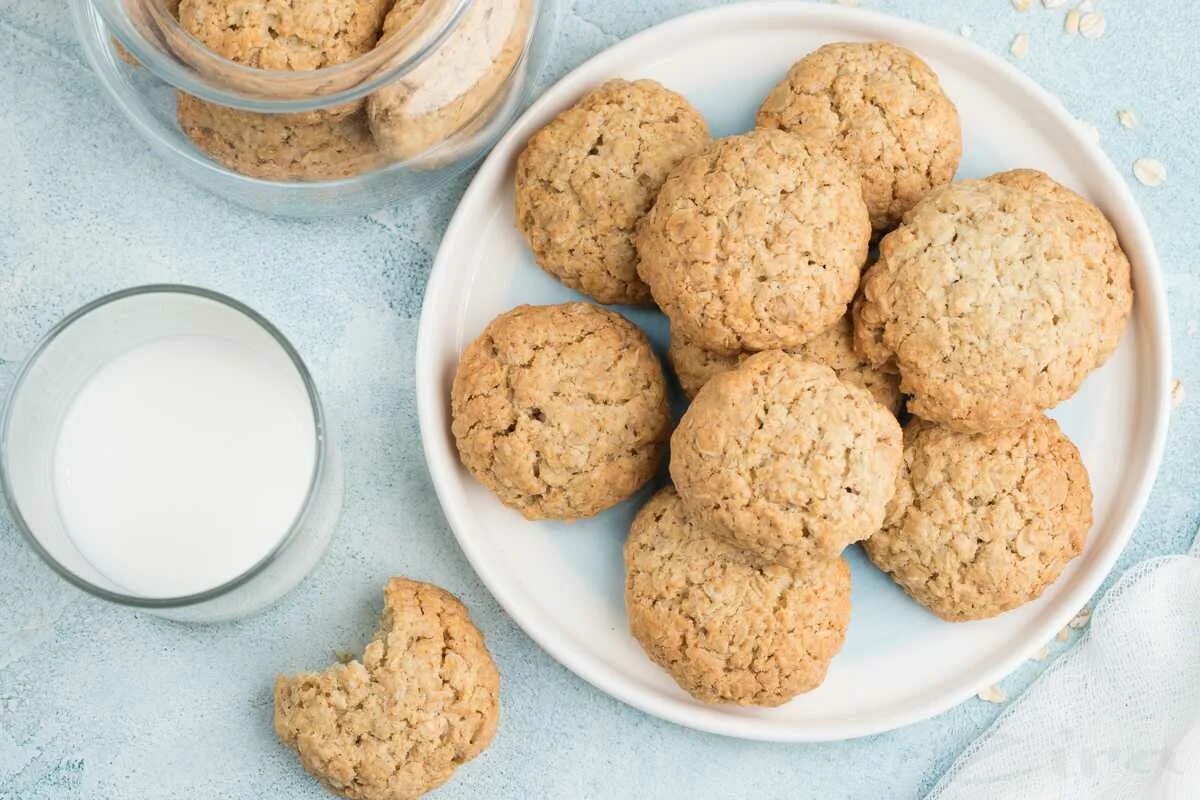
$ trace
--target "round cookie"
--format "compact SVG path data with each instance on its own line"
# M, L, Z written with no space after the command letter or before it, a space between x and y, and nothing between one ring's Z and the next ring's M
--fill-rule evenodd
M330 180L358 174L379 165L378 150L368 131L360 100L332 108L281 114L256 113L218 105L178 92L177 117L181 129L208 156L229 169L253 177L271 180ZM347 62L370 51L375 45L391 0L336 0L329 2L298 0L180 0L179 19L184 29L215 53L243 65L264 70L289 71L316 70Z
M822 684L830 662L842 646L850 614L851 573L844 558L816 561L799 570L762 561L712 534L687 515L675 490L669 487L656 494L637 514L624 548L627 610L631 632L651 659L660 666L687 692L702 702L777 706Z
M178 96L178 120L182 129L209 157L228 168L243 175L270 180L328 180L348 177L368 171L381 163L380 155L367 127L366 120L361 110L348 116L302 120L290 115L272 115L243 111L205 102L181 92Z
M448 39L443 42L428 60L367 98L367 114L373 136L381 151L392 159L409 161L471 126L497 98L522 57L532 17L533 0L474 0ZM398 1L385 18L381 43L405 26L424 5L424 0Z
M637 234L638 272L650 286L654 299L671 320L672 329L706 349L725 354L797 346L820 334L843 316L858 287L861 269L867 256L871 230L859 180L843 159L819 143L775 130L760 130L716 141L700 153L685 159L671 172Z
M891 229L919 199L953 180L962 151L961 127L955 106L944 93L934 72L917 56L905 48L884 42L827 44L797 62L761 104L756 121L759 127L776 128L827 142L861 174L864 195L875 232Z
M1110 224L1097 208L1037 171L1021 170L951 185L922 201L910 211L901 227L882 239L879 259L867 272L854 311L855 344L859 352L876 365L895 362L913 414L969 433L1015 427L1074 394L1088 373L1102 363L1117 346L1132 306L1130 265Z
M353 800L413 800L449 780L455 769L481 753L491 742L499 720L499 674L481 635L462 603L439 587L394 577L385 588L385 606L377 632L359 660L334 665L324 672L276 678L274 726L280 740L296 749L304 768L331 791Z
M684 98L651 80L611 80L600 86L533 135L519 158L516 173L516 221L541 267L567 285L603 303L650 304L650 290L638 276L634 238L638 223L649 209L668 173L681 159L700 150L710 140L706 121Z
M735 370L715 376L700 390L671 438L670 474L687 510L719 534L767 561L801 567L814 561L836 558L845 547L878 531L893 493L902 450L901 432L897 419L864 389L839 380L831 368L775 350L752 355Z
M884 528L864 543L869 558L920 603L948 622L989 618L1035 599L1059 576L1066 564L1081 552L1092 520L1092 496L1088 476L1077 449L1052 420L1040 415L1019 428L986 434L967 434L915 419L906 427L904 455L896 496Z
M789 354L830 367L842 381L868 389L876 400L894 414L899 415L903 407L903 396L899 390L899 376L870 366L854 351L852 326L850 315L846 315L832 327L800 347L786 349ZM689 398L693 398L703 385L714 376L734 369L749 357L749 352L730 355L714 353L697 346L684 337L673 333L670 340L668 355L682 389Z
M553 306L521 306L496 318L462 355L451 389L452 428L461 460L471 474L505 503L531 519L572 519L592 516L628 498L655 474L670 427L666 385L661 366L643 333L620 315L587 303L579 302Z
M180 0L179 19L182 26L212 51L240 64L265 70L302 71L321 69L345 62L370 51L375 45L392 0Z

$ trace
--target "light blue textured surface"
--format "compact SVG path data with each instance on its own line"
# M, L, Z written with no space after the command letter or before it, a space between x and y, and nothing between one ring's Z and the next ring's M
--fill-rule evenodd
M275 672L322 667L335 649L358 650L373 630L382 583L396 573L442 584L462 597L485 632L504 676L502 725L494 746L436 795L444 798L917 797L1000 708L974 699L930 721L869 739L818 746L762 745L695 733L643 715L597 692L548 658L503 614L464 561L434 498L421 454L410 375L423 279L464 182L420 203L357 220L303 224L252 215L193 189L166 171L104 97L82 61L63 6L51 3L0 0L0 154L0 392L6 392L24 355L44 331L67 312L102 293L139 283L169 281L204 285L242 299L278 324L304 355L341 430L348 492L339 535L314 575L275 608L247 622L215 627L183 627L88 599L58 579L25 547L6 515L0 512L0 798L71 800L75 798L326 798L270 733L270 683ZM1200 293L1197 142L1200 10L1188 0L1100 0L1109 30L1098 42L1061 34L1064 9L1015 12L1006 0L864 0L860 4L953 30L969 24L978 45L1002 53L1019 30L1032 34L1031 52L1019 65L1100 130L1102 145L1131 182L1150 222L1168 278L1177 376L1200 397ZM1148 509L1117 570L1148 556L1183 551L1200 518L1200 400L1185 400L1174 414L1166 460ZM578 0L563 22L551 78L642 27L709 4L700 0ZM1170 172L1165 186L1150 190L1133 182L1129 165L1143 155L1161 158ZM1031 663L1003 684L1012 695L1043 665ZM1134 108L1141 126L1128 131L1117 125L1116 110Z

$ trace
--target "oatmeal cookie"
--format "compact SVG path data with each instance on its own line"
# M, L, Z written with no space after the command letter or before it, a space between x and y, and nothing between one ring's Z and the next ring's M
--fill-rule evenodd
M458 767L480 754L491 742L499 720L499 674L481 635L462 603L439 587L394 577L385 588L385 606L378 630L359 661L335 665L323 672L276 678L274 728L281 741L297 750L304 768L331 791L353 800L413 800L447 781Z
M854 350L851 318L847 314L832 327L803 345L785 350L789 354L830 367L842 381L865 388L884 406L898 416L903 406L903 396L899 390L899 377L895 374L878 369L866 363ZM730 355L718 354L697 346L684 337L673 333L670 340L668 355L682 389L689 398L693 398L703 385L714 376L734 369L749 357L749 352Z
M756 120L760 127L777 128L827 142L861 174L864 195L875 232L894 228L906 211L932 191L952 181L962 152L961 126L955 106L944 93L934 72L912 52L891 43L834 43L822 47L797 62L763 102Z
M943 619L959 621L991 617L1036 599L1082 549L1092 520L1092 497L1088 475L1075 446L1049 417L1039 416L1019 428L986 434L967 434L915 419L906 427L904 455L897 491L884 528L864 543L869 558L915 599Z
M849 619L851 578L847 562L842 558L817 561L799 569L763 562L711 533L688 516L675 490L669 487L656 494L637 514L624 548L627 610L631 632L651 659L669 673L682 689L703 702L766 706L777 706L822 684L830 661L842 646Z
M243 111L205 102L181 92L178 96L178 121L184 132L211 158L229 169L247 176L271 180L327 180L347 177L367 171L379 165L380 155L367 127L365 116L361 110L348 116L300 120L291 115L272 115Z
M1088 373L1100 365L1117 346L1132 306L1130 265L1110 224L1095 206L1036 171L1018 170L982 180L958 182L925 199L911 210L900 227L882 240L879 260L867 272L853 314L857 350L876 366L892 361L902 375L901 390L910 395L909 409L917 416L969 433L1016 427L1074 394Z
M819 334L842 317L859 284L860 272L867 256L871 230L859 180L843 159L821 143L775 130L761 130L716 141L700 153L685 159L671 172L637 234L638 271L675 330L701 347L723 354L798 346Z
M212 51L240 64L265 70L298 71L315 70L343 63L370 51L376 43L391 0L180 0L179 19L184 28Z
M895 417L862 388L839 380L831 368L777 351L768 351L750 357L736 369L713 377L698 393L671 439L670 473L686 508L714 531L763 559L797 567L838 556L845 547L878 531L893 493L902 450L901 430Z
M381 150L393 160L412 160L467 127L493 103L514 71L523 53L532 18L533 0L474 0L455 30L430 58L397 81L384 87L368 98L367 113L372 133ZM381 43L405 26L423 5L424 0L397 3L385 19Z
M463 465L502 501L531 519L572 519L592 516L628 498L655 474L670 427L665 378L658 360L643 333L619 314L579 302L553 306L521 306L496 318L463 354L451 390L452 429Z
M534 134L519 158L516 176L516 219L540 266L565 284L604 303L650 304L650 290L637 274L634 238L637 224L651 206L667 174L683 158L700 150L710 139L706 121L684 98L651 80L609 80Z

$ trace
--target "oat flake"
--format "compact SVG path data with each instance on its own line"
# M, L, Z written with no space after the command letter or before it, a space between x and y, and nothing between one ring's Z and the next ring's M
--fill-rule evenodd
M1090 619L1091 613L1091 608L1086 606L1080 610L1068 624L1069 627L1077 630L1082 628L1087 624Z
M1012 6L1019 12L1024 12L1029 8L1030 4L1030 0L1011 0Z
M1140 158L1133 163L1133 172L1138 181L1149 187L1158 187L1166 180L1166 167L1159 161L1152 158Z
M1118 111L1118 121L1124 128L1131 129L1138 126L1138 120L1132 109L1123 109Z
M1032 658L1032 660L1040 662L1045 661L1049 656L1049 650L1048 646L1042 646Z
M1017 58L1024 58L1028 53L1030 45L1030 38L1028 33L1020 33L1014 38L1009 51Z
M1171 392L1171 397L1172 407L1177 407L1181 405L1185 397L1185 391L1182 383L1179 379L1175 379L1172 381Z
M1060 7L1064 4L1066 0L1043 0L1043 6L1048 9L1055 9Z
M978 698L987 702L999 704L1007 701L1007 696L1005 692L994 684L987 687L978 693Z
M1106 21L1103 14L1097 12L1095 13L1088 13L1083 16L1079 23L1079 28L1080 32L1085 38L1092 39L1100 38L1104 34L1106 27Z
M1074 34L1078 32L1081 18L1081 12L1077 9L1072 9L1066 15L1064 23L1064 30L1069 34Z
M1059 632L1056 637L1058 641L1065 642L1070 639L1070 626L1064 626Z

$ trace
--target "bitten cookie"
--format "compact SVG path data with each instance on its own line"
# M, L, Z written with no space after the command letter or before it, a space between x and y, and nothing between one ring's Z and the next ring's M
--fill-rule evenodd
M361 101L321 110L281 114L255 113L212 104L180 92L176 112L180 127L211 159L240 174L272 180L327 180L357 174L378 165L378 152L367 128ZM369 52L376 44L390 0L336 0L332 2L297 0L182 0L178 8L181 26L215 53L240 64L265 70L296 71L315 70L337 65Z
M830 367L842 381L868 389L877 401L897 416L903 407L903 396L899 390L899 376L870 366L854 351L851 318L847 314L832 327L803 345L785 350L789 354ZM714 376L734 369L749 357L748 353L729 355L714 353L697 346L682 336L672 333L667 354L686 396L693 398L703 385Z
M1088 373L1102 363L1117 346L1133 303L1129 263L1110 224L1097 208L1038 171L1021 170L951 185L913 207L900 227L882 240L879 260L867 272L854 311L855 347L874 365L895 362L913 414L968 433L1016 427L1074 394Z
M1092 496L1088 476L1077 449L1052 420L1040 415L1017 429L985 434L966 434L914 419L905 430L904 460L896 494L885 527L865 542L866 554L913 598L945 620L960 621L991 617L1037 598L1058 577L1067 563L1081 552L1092 520Z
M419 156L465 128L470 128L497 98L521 58L532 18L533 0L474 0L449 37L430 58L397 81L384 87L368 98L367 113L372 133L380 149L392 159L407 160ZM424 5L424 0L402 0L394 5L384 21L382 42L405 27Z
M914 53L890 43L835 43L824 46L798 61L765 99L757 115L759 127L776 128L827 142L861 174L864 195L875 231L890 230L919 199L953 180L962 151L961 128L956 108L943 91L935 73Z
M668 487L655 495L638 513L624 548L627 608L631 632L651 659L669 673L684 690L703 702L777 706L822 684L830 662L842 646L850 614L851 573L844 558L816 561L799 570L763 562L712 534L687 515L674 489Z
M552 306L521 306L496 318L462 355L451 391L452 428L462 462L475 477L504 503L532 519L589 517L628 498L655 474L670 427L665 380L659 362L642 332L618 314L581 302Z
M719 534L763 559L797 567L838 556L845 547L878 531L893 493L902 450L901 430L895 417L864 389L839 380L831 368L773 350L752 356L735 370L715 376L700 390L671 438L670 474L687 510Z
M454 596L432 585L395 577L385 587L385 605L377 633L359 660L334 665L324 672L276 678L274 728L281 741L297 750L304 768L331 791L353 800L412 800L448 781L455 769L481 753L491 743L499 720L499 673L466 608Z
M856 291L867 254L871 230L859 180L843 159L819 143L775 130L761 130L716 141L700 153L685 159L671 172L638 232L639 275L650 285L654 299L671 320L671 328L705 349L727 354L801 345L834 324L843 314Z
M710 140L706 121L684 98L651 80L612 80L599 87L537 132L519 157L516 175L516 221L541 267L567 285L604 303L649 304L650 292L637 273L634 237L637 224L649 209L669 171L684 157L697 152Z

